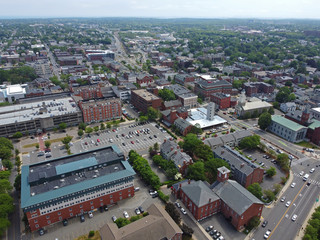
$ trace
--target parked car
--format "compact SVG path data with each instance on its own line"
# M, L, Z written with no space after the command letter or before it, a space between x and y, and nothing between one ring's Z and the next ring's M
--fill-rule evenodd
M207 227L206 230L207 232L211 232L209 231L213 230L213 226L211 225Z
M68 221L69 220L65 219L62 221L63 225L63 226L67 226L68 225Z
M180 209L183 214L186 215L187 213L184 208L182 208Z
M40 157L40 156L44 156L46 154L42 151L40 152L38 152L37 156Z
M144 208L143 210L142 206L139 206L139 209L141 213L144 213Z
M286 205L284 206L289 207L290 206L291 202L292 201L287 201Z
M315 168L312 168L310 171L310 173L313 173L315 170Z
M283 196L280 201L283 202L284 202L286 198L287 197Z
M302 171L298 174L301 176L305 175L304 174L304 171Z
M140 211L139 208L136 208L135 211L136 214L139 215L142 213Z
M85 219L84 215L81 215L80 218L80 222L84 222L85 220Z
M89 218L93 218L93 214L91 211L89 212L88 213Z
M40 229L39 230L39 235L41 236L45 234L44 229L42 228Z
M124 211L123 214L126 219L130 218L129 217L129 213L128 215L127 211Z
M112 216L113 223L114 222L118 219L117 218L116 216Z
M269 228L264 235L264 239L268 239L270 234L271 234L271 230Z
M296 184L294 181L291 185L291 188L294 188Z
M176 206L179 208L181 208L181 206L179 202L175 202Z

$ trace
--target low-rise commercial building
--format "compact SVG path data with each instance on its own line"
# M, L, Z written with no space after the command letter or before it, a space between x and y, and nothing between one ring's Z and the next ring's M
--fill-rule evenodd
M174 85L166 86L164 87L166 88L173 91L175 95L182 103L183 107L188 108L186 109L194 108L198 106L198 101L197 103L198 96L193 93L188 89L178 84L172 84Z
M211 96L211 101L215 103L218 107L220 109L225 109L230 107L231 106L230 101L231 101L231 97L230 94L224 94L219 92L217 93L213 93Z
M30 165L23 165L21 171L21 207L24 213L26 214L31 231L35 231L51 224L82 215L88 212L93 211L97 208L114 204L119 201L134 196L134 177L135 173L130 164L126 161L123 153L119 150L117 146L108 146L108 147L63 157Z
M182 118L178 118L174 121L174 125L183 136L186 136L192 129L193 125L189 123L189 122Z
M268 126L269 131L291 142L299 142L303 141L306 136L307 130L308 128L304 126L299 124L279 115L273 115L272 117L272 121L269 127Z
M232 85L230 82L223 80L213 79L215 80L207 80L201 79L197 82L195 82L195 91L196 93L201 95L206 99L210 99L210 98L213 93L222 92L220 93L231 94L232 92Z

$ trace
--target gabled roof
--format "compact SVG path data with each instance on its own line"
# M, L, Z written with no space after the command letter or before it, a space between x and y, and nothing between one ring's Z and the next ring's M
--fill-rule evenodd
M191 125L193 125L189 123L189 122L182 118L178 118L174 121L174 125L175 125L183 130L184 130Z
M190 184L186 184L181 187L182 191L186 194L195 205L199 207L203 206L209 203L209 199L211 199L211 203L212 202L220 199L219 198L210 188L209 185L204 182L199 180L200 181L191 181Z
M224 202L234 211L239 215L241 215L253 204L259 204L263 205L263 203L257 198L242 186L240 184L233 180L228 180L224 182L217 182L213 185L213 189L212 189L221 199Z

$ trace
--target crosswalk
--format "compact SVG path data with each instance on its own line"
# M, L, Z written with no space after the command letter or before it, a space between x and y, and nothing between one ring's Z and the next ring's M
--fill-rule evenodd
M320 186L320 181L315 181L317 180L311 179L309 177L308 182L310 182L312 184L319 186ZM302 176L298 173L293 173L293 175L302 179L304 177Z

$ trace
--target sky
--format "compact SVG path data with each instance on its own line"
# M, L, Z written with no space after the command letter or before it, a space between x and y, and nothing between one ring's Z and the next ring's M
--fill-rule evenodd
M13 18L36 17L44 18L59 17L142 17L165 18L254 18L281 19L285 18L312 19L320 19L320 0L111 0L16 0L0 0L0 18Z

